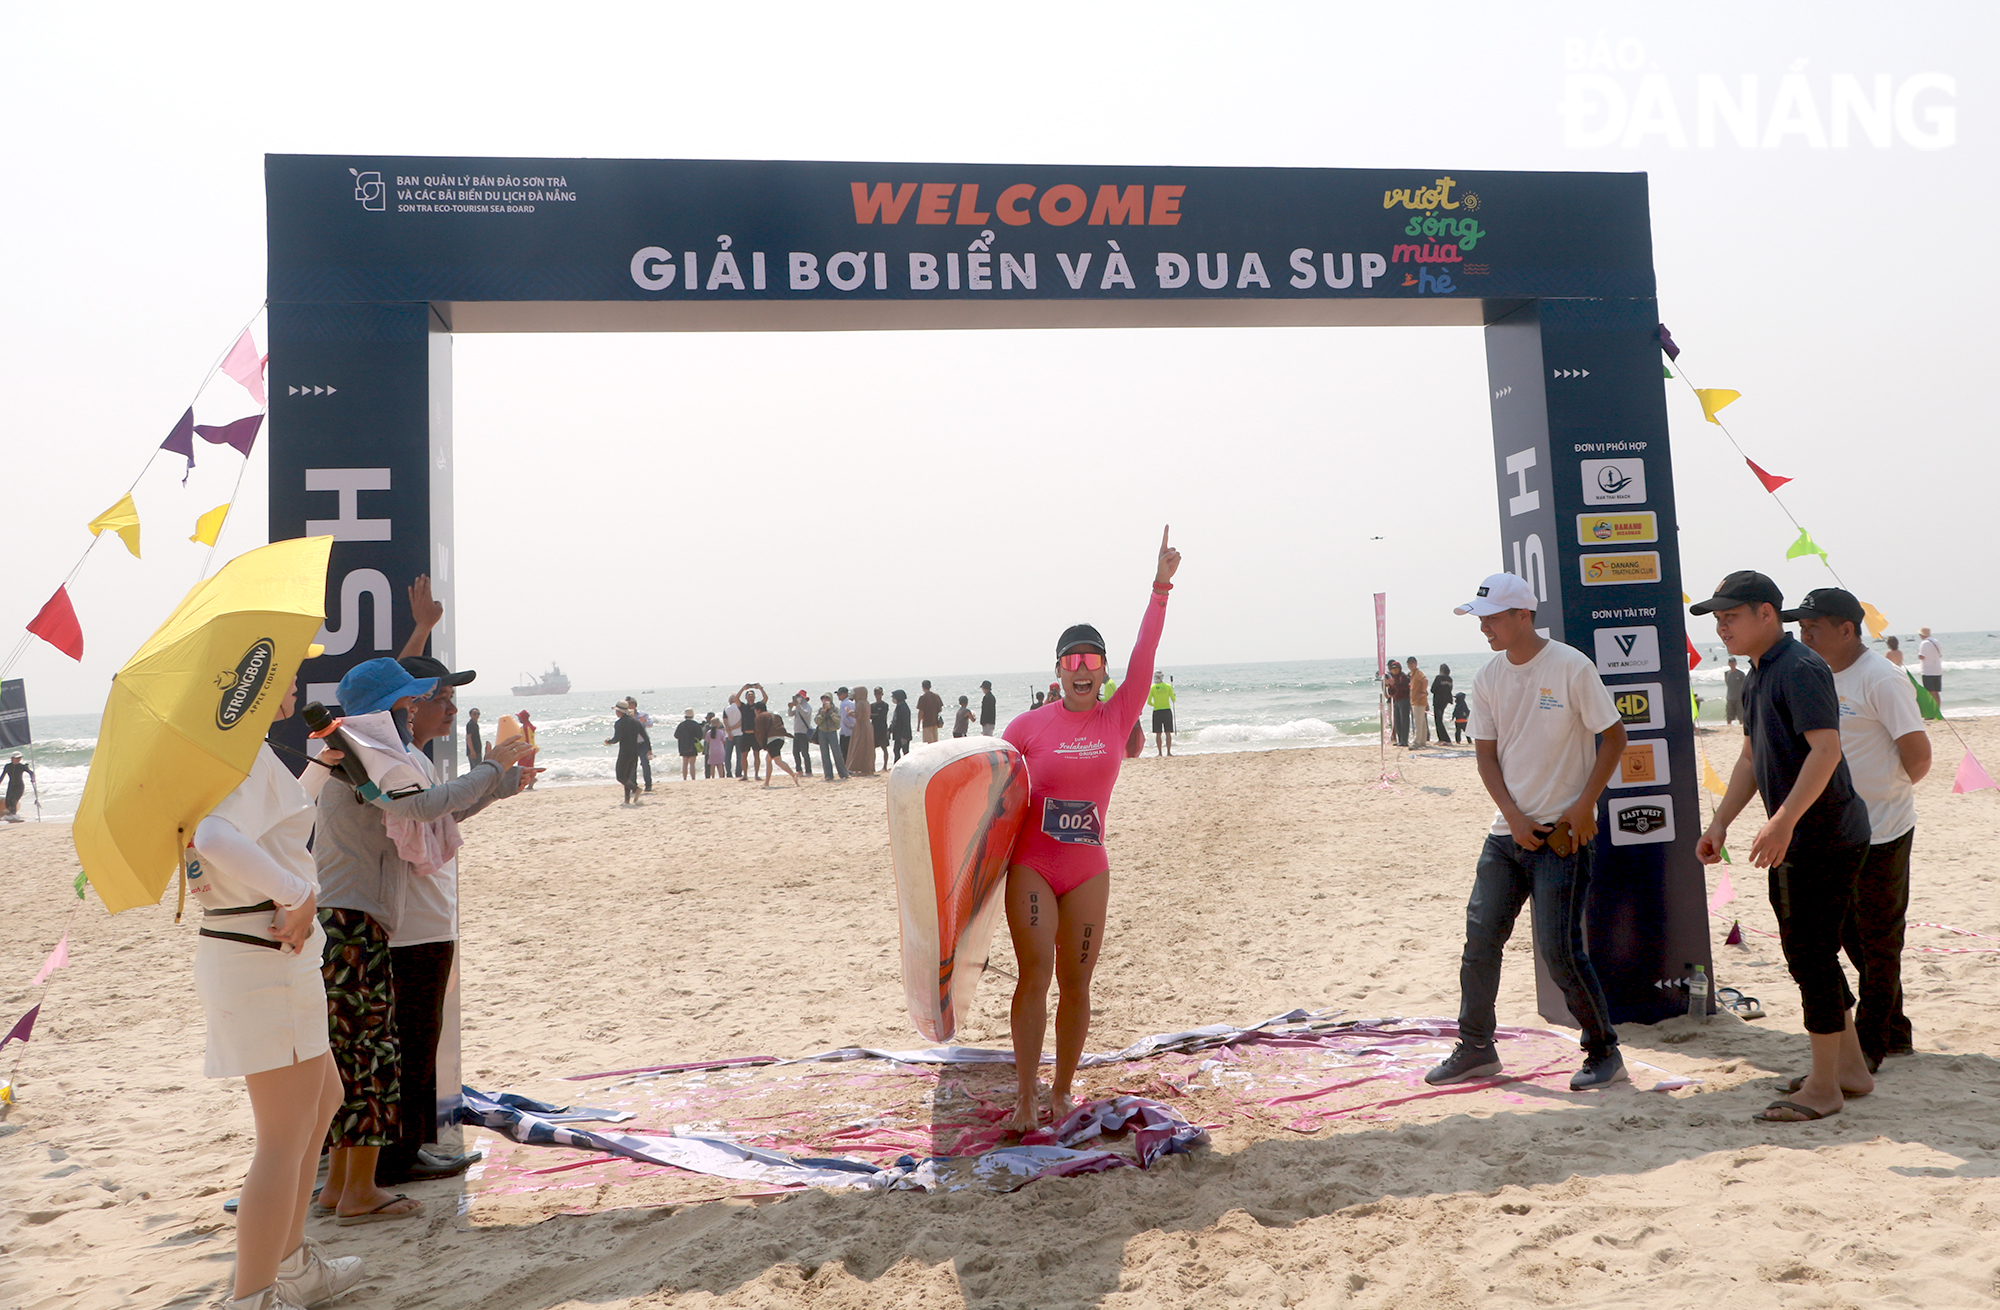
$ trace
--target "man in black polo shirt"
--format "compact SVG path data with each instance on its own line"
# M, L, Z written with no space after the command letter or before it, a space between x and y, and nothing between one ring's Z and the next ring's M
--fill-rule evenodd
M1811 1072L1792 1086L1792 1099L1774 1101L1757 1117L1770 1122L1799 1122L1827 1117L1842 1109L1845 1095L1869 1093L1875 1085L1853 1023L1854 999L1840 962L1842 924L1871 839L1867 810L1855 793L1841 750L1839 702L1831 670L1823 660L1784 631L1780 615L1783 597L1773 580L1752 570L1726 576L1713 597L1690 607L1693 615L1713 614L1718 636L1730 653L1752 661L1744 688L1745 741L1726 793L1696 849L1703 863L1717 862L1731 821L1746 807L1753 793L1761 794L1768 816L1749 848L1752 865L1769 868L1769 893L1789 970L1799 986L1812 1055Z

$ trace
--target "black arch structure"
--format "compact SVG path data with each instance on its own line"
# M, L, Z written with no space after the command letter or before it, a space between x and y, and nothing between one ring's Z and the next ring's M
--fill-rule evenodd
M1485 332L1502 539L1492 562L1534 582L1549 634L1595 657L1651 762L1607 793L1590 926L1591 948L1619 1021L1652 1021L1685 1008L1684 994L1656 985L1710 959L1701 873L1694 857L1696 772L1646 182L1644 174L1023 166L949 164L267 156L270 352L270 537L332 532L327 653L305 671L325 699L346 667L393 650L392 604L409 578L427 570L447 607L432 650L454 659L451 337L457 333L1249 326L1479 325ZM1543 1012L1564 1013L1544 978Z

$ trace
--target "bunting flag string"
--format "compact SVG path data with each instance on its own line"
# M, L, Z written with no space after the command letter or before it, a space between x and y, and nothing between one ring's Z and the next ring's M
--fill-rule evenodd
M229 446L244 457L228 503L199 517L191 541L209 547L201 572L206 575L228 511L241 489L242 476L269 407L264 375L269 355L259 355L253 330L263 308L241 330L228 349L210 365L190 404L133 479L121 498L87 525L91 539L48 602L26 626L26 632L0 664L0 677L10 673L34 637L39 637L75 660L83 659L83 634L68 590L106 530L115 532L134 558L141 557L141 519L134 495L154 459L163 452L180 456L185 461L181 481L184 488L195 465L194 443L197 437L208 444ZM196 409L218 372L227 376L244 389L258 406L258 412L218 424L196 423Z
M1704 753L1702 757L1703 773L1701 784L1704 789L1719 797L1726 796L1726 786Z
M29 1040L41 1007L39 1003L27 1011L0 1040L0 1048L4 1048L8 1043L18 1040L26 1044Z
M1829 554L1814 541L1809 531L1792 514L1777 492L1794 479L1769 473L1750 458L1717 414L1742 394L1734 390L1697 388L1682 366L1679 377L1700 403L1706 420L1718 426L1793 526L1798 529L1798 536L1785 553L1787 559L1817 557L1840 587L1852 591L1831 564ZM1952 790L1956 795L1996 787L1954 725L1945 718L1935 698L1905 669L1915 691L1923 719L1942 722L1965 751ZM1865 600L1862 604L1865 626L1873 639L1879 640L1889 627L1889 619ZM1681 350L1663 323L1655 329L1661 350L1677 365ZM1690 669L1700 660L1689 639ZM1674 371L1662 369L1671 378Z

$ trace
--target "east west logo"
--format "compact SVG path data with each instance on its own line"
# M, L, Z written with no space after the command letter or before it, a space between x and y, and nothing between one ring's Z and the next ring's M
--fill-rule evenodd
M1641 836L1664 830L1669 820L1665 807L1658 805L1635 805L1623 809L1619 814L1617 824L1620 831Z

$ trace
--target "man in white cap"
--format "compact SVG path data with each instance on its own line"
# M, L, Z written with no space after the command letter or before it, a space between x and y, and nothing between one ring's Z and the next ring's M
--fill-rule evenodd
M1472 680L1470 725L1480 778L1498 808L1479 859L1466 914L1466 939L1461 966L1460 1040L1449 1057L1425 1075L1434 1086L1494 1075L1503 1067L1494 1043L1502 952L1523 904L1533 896L1541 956L1581 1030L1585 1061L1570 1083L1572 1091L1603 1087L1626 1076L1606 996L1583 944L1598 802L1627 741L1623 721L1589 656L1536 633L1534 591L1524 579L1505 572L1488 577L1472 599L1453 612L1479 616L1481 633L1501 658L1487 661Z

